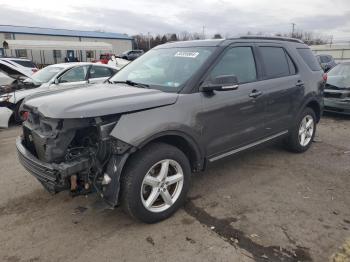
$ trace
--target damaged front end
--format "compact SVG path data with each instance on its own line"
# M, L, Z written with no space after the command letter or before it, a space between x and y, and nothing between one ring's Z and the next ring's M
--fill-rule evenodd
M23 124L23 135L17 139L16 145L20 161L25 168L40 181L47 190L52 193L56 193L65 190L70 190L73 195L81 195L92 193L96 193L102 197L109 205L113 207L117 204L119 192L119 180L122 168L133 148L129 145L110 136L109 134L119 120L119 116L115 115L104 117L73 119L56 119L46 118L34 110L29 110L28 119Z

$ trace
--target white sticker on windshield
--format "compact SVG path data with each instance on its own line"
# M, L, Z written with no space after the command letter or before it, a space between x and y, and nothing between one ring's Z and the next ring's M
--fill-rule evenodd
M173 56L178 57L184 57L191 58L195 58L200 54L197 52L178 52Z

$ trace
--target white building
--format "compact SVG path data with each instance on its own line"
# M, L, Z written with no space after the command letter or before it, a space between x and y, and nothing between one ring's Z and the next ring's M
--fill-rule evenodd
M125 34L101 32L45 28L19 26L5 25L0 25L0 56L5 56L26 57L32 60L39 65L44 65L64 62L66 57L75 58L81 61L90 61L99 59L101 53L112 53L117 55L133 48L133 38Z
M350 61L350 45L348 44L328 44L326 45L318 45L310 46L310 47L316 55L323 54L332 55L335 60L339 62L341 62Z

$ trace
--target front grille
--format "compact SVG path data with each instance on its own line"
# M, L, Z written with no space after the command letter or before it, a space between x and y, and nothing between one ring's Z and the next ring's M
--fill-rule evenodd
M23 155L19 154L19 159L21 163L29 172L33 174L40 180L42 180L46 182L52 182L52 183L56 182L56 178L55 171L50 169L45 168L26 158Z
M344 112L344 109L333 107L327 106L326 105L324 109L327 111L342 112Z
M326 98L341 98L342 97L342 93L331 93L325 92L324 95Z
M338 90L340 89L338 87L327 83L325 86L325 89Z
M21 163L27 170L40 180L47 182L55 183L57 178L57 172L50 166L43 163L41 163L29 156L26 156L26 153L21 151L25 151L24 147L22 143L23 142L18 142L17 145L18 156Z

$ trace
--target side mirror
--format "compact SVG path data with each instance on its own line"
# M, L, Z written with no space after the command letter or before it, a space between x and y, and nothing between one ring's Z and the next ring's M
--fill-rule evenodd
M237 89L239 86L238 80L236 76L234 75L219 75L221 76L217 76L214 80L209 82L205 82L200 88L202 92L213 92L214 90L217 91L228 91Z
M60 84L59 83L59 79L55 78L54 83L56 85Z

